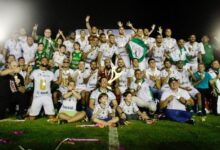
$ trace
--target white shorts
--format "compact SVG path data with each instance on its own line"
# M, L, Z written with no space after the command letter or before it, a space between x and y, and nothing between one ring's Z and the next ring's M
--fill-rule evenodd
M187 86L192 89L189 91L188 92L190 96L194 99L196 98L196 94L200 93L199 92L196 88L192 86Z
M51 96L40 96L38 97L34 97L33 100L30 110L30 111L29 115L32 116L38 116L43 105L44 110L46 115L55 115L54 107L53 103L52 98Z
M137 105L139 107L146 108L153 112L155 112L157 107L157 106L156 102L152 101L147 101L140 98L136 96L132 96L132 101L134 101Z

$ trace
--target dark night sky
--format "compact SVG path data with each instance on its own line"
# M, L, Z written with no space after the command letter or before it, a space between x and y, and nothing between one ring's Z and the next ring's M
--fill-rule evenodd
M202 1L177 0L175 3L173 0L160 1L160 0L153 2L153 0L149 1L139 0L130 0L118 1L114 0L108 1L105 0L101 1L88 1L80 0L77 2L74 0L61 0L57 1L47 0L20 0L32 7L31 12L29 18L31 18L29 22L31 24L38 23L40 26L40 32L47 26L51 27L55 32L60 28L66 33L71 30L79 28L85 28L85 17L88 13L91 17L91 24L97 26L101 28L116 28L116 22L119 20L125 22L129 20L137 27L150 27L154 22L156 25L160 25L165 28L170 26L173 30L173 36L178 38L182 37L186 38L190 33L194 33L199 36L203 34L211 34L219 23L219 29L220 27L220 1L216 0Z

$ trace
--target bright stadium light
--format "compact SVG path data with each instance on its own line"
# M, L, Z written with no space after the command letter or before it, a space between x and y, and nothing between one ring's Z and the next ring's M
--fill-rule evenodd
M6 27L5 27L1 25L0 26L0 42L5 40L7 36L7 34Z
M30 19L31 17L32 7L28 4L18 0L16 1L0 1L0 42L6 40L9 36L11 32L18 31L19 28L23 26L29 26L31 21Z

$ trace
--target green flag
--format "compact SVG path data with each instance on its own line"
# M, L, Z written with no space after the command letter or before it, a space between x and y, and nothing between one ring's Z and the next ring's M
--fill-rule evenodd
M132 38L128 43L127 47L129 56L131 60L135 58L139 59L138 60L138 62L142 62L146 56L148 46L144 43L144 41L138 38Z

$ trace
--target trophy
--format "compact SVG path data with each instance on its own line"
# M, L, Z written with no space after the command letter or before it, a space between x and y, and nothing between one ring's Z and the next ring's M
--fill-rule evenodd
M117 69L114 65L114 67L112 67L111 72L111 77L108 82L109 85L111 85L113 81L114 81L119 78L122 74L122 70L119 66ZM112 87L108 86L109 89L112 89L110 88Z

